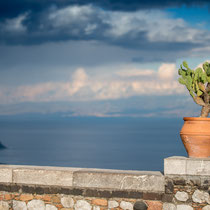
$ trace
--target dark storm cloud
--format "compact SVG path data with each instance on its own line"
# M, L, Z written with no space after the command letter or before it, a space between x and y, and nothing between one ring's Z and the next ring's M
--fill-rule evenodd
M141 1L135 0L105 0L99 1L95 0L94 3L103 7L107 9L116 10L129 11L133 11L141 9L153 9L158 8L156 9L171 7L178 7L183 5L192 6L197 6L210 5L209 0L176 0L172 1L168 0L153 0L147 1L139 0Z
M140 56L133 59L135 61L159 61L172 60L172 54L186 55L191 50L197 48L202 48L210 39L206 31L197 32L193 31L194 37L189 39L192 29L186 27L186 25L179 20L174 22L163 14L159 14L155 17L151 18L153 14L152 10L148 10L144 13L145 9L150 9L167 7L172 6L179 6L183 4L190 5L201 5L208 4L207 0L197 1L160 1L151 1L113 0L96 0L92 1L84 0L54 0L50 1L38 0L15 0L13 1L0 1L0 44L11 45L35 45L49 42L68 41L66 40L81 41L92 40L102 42L111 45L119 46L124 48L137 50L145 56ZM169 48L172 52L168 54ZM180 35L180 30L183 33Z
M59 8L64 7L70 5L80 5L91 4L95 5L111 10L119 10L128 11L142 9L163 8L175 6L175 7L180 6L184 4L189 6L196 5L198 6L209 5L209 0L173 0L175 1L167 0L152 0L148 1L136 0L53 0L49 1L45 0L6 0L8 1L1 0L0 3L0 18L9 18L14 17L26 11L33 11L33 13L38 13L53 5L55 5Z
M66 0L51 0L50 2L46 0L6 0L8 1L1 0L0 3L0 17L1 19L6 18L12 18L17 16L27 11L31 11L33 13L38 13L44 10L50 6L52 5L56 5L60 7L66 6L68 1Z

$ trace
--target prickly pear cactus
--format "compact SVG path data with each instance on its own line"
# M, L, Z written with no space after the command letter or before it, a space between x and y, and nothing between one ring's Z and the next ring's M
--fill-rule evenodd
M208 117L210 110L210 63L206 62L203 64L203 68L198 68L194 70L190 69L186 61L185 60L178 71L179 76L180 74L179 80L178 80L180 84L185 85L193 99L197 104L202 106L201 115L199 116L204 117Z

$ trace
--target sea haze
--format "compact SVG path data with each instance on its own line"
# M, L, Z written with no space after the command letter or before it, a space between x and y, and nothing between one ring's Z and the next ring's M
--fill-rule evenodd
M5 164L32 165L55 166L83 167L88 168L125 169L134 170L163 170L163 159L170 156L186 156L185 150L178 135L183 123L182 119L145 118L107 118L85 117L61 118L40 118L32 119L25 117L20 120L7 118L0 120L0 142L8 148L0 151L0 163Z

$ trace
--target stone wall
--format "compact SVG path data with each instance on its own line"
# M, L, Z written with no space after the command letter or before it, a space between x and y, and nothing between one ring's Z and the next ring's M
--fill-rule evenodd
M109 209L124 210L128 209L155 210L186 210L190 209L203 210L210 210L210 159L192 159L180 157L165 158L164 175L159 172L139 171L106 170L98 169L89 169L73 168L51 167L17 166L0 165L0 210L6 210L10 209L19 210L52 210L61 209L65 210L69 209L82 210L104 210Z
M210 210L210 159L198 159L179 157L173 157L165 159L164 171L165 177L165 193L168 197L170 202L164 204L164 209L191 210L195 209L196 210Z

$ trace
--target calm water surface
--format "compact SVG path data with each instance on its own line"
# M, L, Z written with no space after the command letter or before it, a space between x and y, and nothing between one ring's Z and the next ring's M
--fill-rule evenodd
M35 165L61 166L80 167L99 168L120 169L143 170L163 170L163 159L169 156L186 155L179 136L179 131L182 125L182 119L153 119L117 118L74 118L70 119L46 120L48 119L37 120L0 120L0 141L8 148L4 150L0 150L0 162L4 164Z

